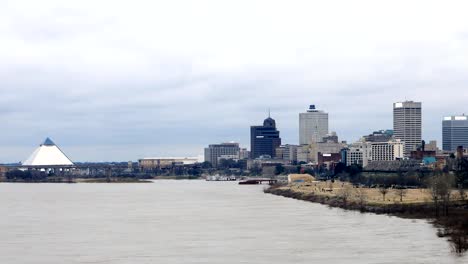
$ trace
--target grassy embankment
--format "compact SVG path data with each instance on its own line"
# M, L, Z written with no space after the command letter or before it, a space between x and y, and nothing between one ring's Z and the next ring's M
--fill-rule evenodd
M431 192L426 189L406 189L402 191L397 189L387 189L386 191L378 188L372 188L354 187L350 183L337 181L333 183L329 182L298 183L298 184L272 186L264 191L267 193L307 201L314 202L350 210L358 210L362 212L368 212L380 214L388 214L408 218L429 219L438 229L438 235L442 237L447 237L456 253L461 253L468 250L468 201L461 198L459 192L454 189L451 193L451 200L445 208L440 202L437 210L433 202ZM385 192L385 199L382 192Z

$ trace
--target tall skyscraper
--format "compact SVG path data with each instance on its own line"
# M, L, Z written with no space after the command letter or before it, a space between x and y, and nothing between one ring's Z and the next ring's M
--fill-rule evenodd
M299 145L311 144L313 142L321 142L323 138L328 134L328 114L323 111L317 110L314 105L310 105L309 109L304 113L299 114Z
M210 162L213 166L214 167L218 167L218 162L220 158L233 159L239 159L241 150L238 143L232 142L228 142L230 143L212 144L207 147L209 148L205 148L205 161L206 161Z
M444 151L452 151L452 152L456 151L458 146L463 146L463 148L468 148L468 117L464 115L460 116L454 116L444 117L442 124L442 139L443 141L442 146Z
M257 158L263 155L268 155L275 158L276 152L276 148L278 148L281 144L280 132L276 128L276 121L269 116L268 118L264 120L263 126L251 126L251 158Z
M398 102L393 104L393 117L394 137L401 140L405 144L404 156L408 158L412 150L416 150L421 144L422 138L422 119L421 102L406 101L404 102Z

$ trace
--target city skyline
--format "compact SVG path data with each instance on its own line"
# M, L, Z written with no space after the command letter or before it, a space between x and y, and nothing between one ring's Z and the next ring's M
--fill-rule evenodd
M458 115L466 112L468 77L468 26L464 23L467 3L440 5L424 1L402 2L404 10L397 3L381 8L374 1L342 2L340 11L331 3L307 1L287 6L269 1L237 1L227 7L215 1L208 3L187 2L187 8L183 13L175 3L149 3L143 6L113 2L113 8L90 1L82 1L73 4L56 1L27 2L10 0L0 10L0 89L0 122L5 125L0 138L0 163L17 162L25 159L42 140L49 136L58 142L74 161L136 160L148 156L202 156L204 147L215 142L235 141L249 147L249 127L264 119L270 107L284 143L294 144L299 141L297 115L312 103L329 113L329 131L336 131L342 140L352 142L373 131L392 128L392 103L407 100L423 101L423 139L441 141L441 121L444 116Z
M205 155L204 150L203 152L205 146L201 146L195 145L196 151L192 153L186 154L189 152L177 152L176 154L172 154L176 152L165 152L170 154L163 154L160 156L175 156L173 155L184 157L198 157L201 161ZM99 160L83 160L71 159L78 162L96 161L98 162L113 161L118 161L137 160L144 157L159 156L156 154L151 154L151 150L151 146L146 146L146 151L150 154L146 155L141 155L133 159L117 159L113 160L104 158ZM222 139L215 144L220 144L224 142L229 144L234 143L238 144L241 148L246 147L250 152L250 141L244 142L226 139ZM373 132L372 130L368 130L368 131L354 139L350 141L345 139L347 135L340 135L340 139L345 141L349 144L353 144L369 133ZM442 138L442 121L448 117L444 117L439 121L440 129L440 138ZM8 161L2 163L13 163L25 161L25 157L17 161ZM442 141L437 140L437 146L442 150ZM283 141L281 145L290 144L295 144L295 142ZM425 138L426 137L421 138L427 142L433 139ZM271 112L268 108L268 114L267 119L270 118ZM281 129L278 125L275 125L278 130L283 133ZM38 144L28 148L29 152ZM422 128L423 136L424 135L424 123ZM168 148L170 148L171 142L168 143ZM423 119L424 117L424 113L425 109L423 109ZM212 140L210 144L213 144L214 140ZM393 122L392 117L389 121ZM249 132L249 140L251 136ZM297 116L296 117L296 121L298 121ZM0 165L2 162L0 159ZM409 101L403 101L406 102L411 102ZM251 129L252 125L249 126ZM391 103L394 105L396 103ZM297 141L299 138L297 136ZM299 126L296 127L299 129ZM298 131L300 130L297 130L296 135ZM297 114L302 112L298 112ZM167 149L163 150L167 151ZM201 150L200 152L199 147Z

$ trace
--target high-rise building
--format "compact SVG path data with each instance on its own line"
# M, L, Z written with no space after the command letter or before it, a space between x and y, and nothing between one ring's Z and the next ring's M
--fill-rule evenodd
M405 148L404 153L405 157L409 157L411 151L417 149L421 145L422 137L422 119L421 102L406 101L404 102L398 102L393 104L393 117L394 137L404 142Z
M463 146L463 148L468 148L468 117L464 115L459 116L454 116L444 117L442 124L442 142L443 140L442 146L444 151L449 151L453 152L456 151L458 146Z
M210 162L213 166L214 167L218 167L218 162L220 158L227 158L227 157L231 158L236 157L234 158L239 159L240 157L241 150L239 146L239 143L229 142L231 143L212 144L207 147L209 148L205 148L205 161L206 161Z
M276 156L276 150L281 144L280 132L276 128L276 121L269 116L264 122L262 126L251 126L251 158L254 159L259 157L263 155L268 155L272 158Z
M307 145L313 142L322 142L323 138L328 134L328 114L321 110L317 110L314 105L310 105L309 109L304 113L299 113L299 145Z

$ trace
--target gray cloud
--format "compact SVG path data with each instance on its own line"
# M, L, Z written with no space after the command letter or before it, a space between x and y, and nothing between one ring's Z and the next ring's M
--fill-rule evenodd
M238 1L229 3L217 1L138 1L132 4L101 1L85 1L67 2L47 0L43 1L9 1L0 11L0 121L3 127L0 143L0 162L18 161L25 158L46 136L50 136L75 160L133 160L145 156L170 155L199 155L206 144L223 141L235 140L249 146L249 126L262 123L270 107L282 134L284 143L297 143L298 113L313 103L330 113L330 126L345 140L352 141L367 133L392 126L392 102L407 99L423 101L424 138L440 140L441 118L445 115L467 113L468 58L467 19L464 11L468 5L463 2L395 1L384 9L372 1L329 1ZM337 2L344 10L336 9Z

